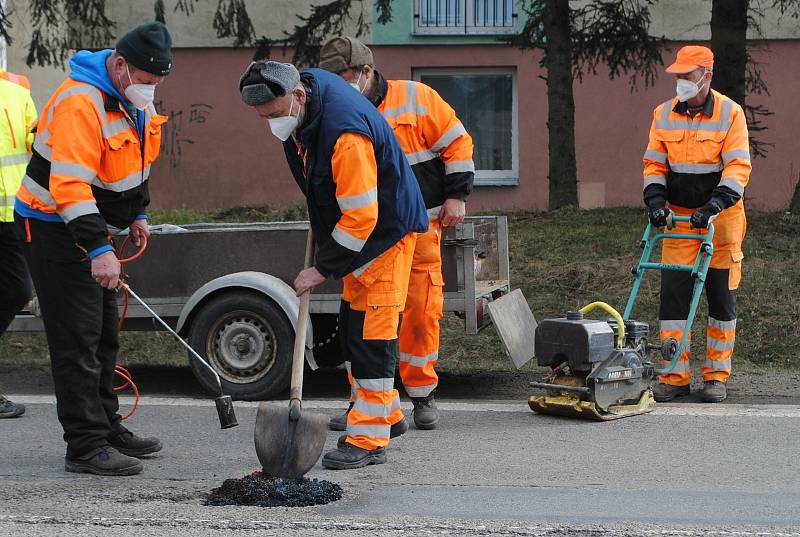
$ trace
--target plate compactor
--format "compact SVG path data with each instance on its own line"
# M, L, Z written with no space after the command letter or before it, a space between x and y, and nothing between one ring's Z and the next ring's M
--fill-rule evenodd
M552 373L546 382L532 382L530 386L546 391L544 395L530 396L529 401L530 408L541 413L583 417L588 419L605 420L648 412L655 407L651 387L657 376L649 356L652 347L648 345L649 326L645 323L633 320L623 321L617 312L605 303L598 302L589 305L579 311L570 311L562 318L544 320L535 330L535 346L538 365L552 367ZM596 308L603 308L615 318L610 320L587 319L583 315Z
M706 234L692 233L658 232L648 223L640 244L643 250L639 263L632 271L635 278L624 314L620 315L615 309L603 302L592 303L578 311L569 311L564 318L545 319L538 326L521 292L516 291L489 304L490 314L510 356L518 368L535 355L539 366L550 367L552 371L545 382L532 382L530 386L545 393L530 396L528 404L535 412L605 421L648 412L656 407L651 388L660 375L668 373L675 367L687 343L713 252L713 225L709 224ZM630 318L646 270L676 270L690 272L695 281L684 335L680 342L671 338L658 345L648 343L650 329L648 324ZM701 242L693 265L651 263L650 257L656 244L663 239L689 240ZM589 319L584 316L595 309L604 310L610 317L602 319ZM676 222L688 222L690 218L671 215L668 228L672 228ZM662 370L653 365L655 360L670 361Z

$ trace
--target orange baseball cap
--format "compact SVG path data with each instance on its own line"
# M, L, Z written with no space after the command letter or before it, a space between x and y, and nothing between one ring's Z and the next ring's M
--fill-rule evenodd
M702 67L703 68L713 69L714 56L712 51L708 47L702 46L691 45L682 47L678 52L675 62L666 68L666 72L676 74L685 74Z

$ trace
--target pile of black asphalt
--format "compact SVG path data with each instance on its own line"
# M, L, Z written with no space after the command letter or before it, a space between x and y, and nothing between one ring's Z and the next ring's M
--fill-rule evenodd
M342 498L342 488L337 484L324 480L303 478L295 479L285 479L268 476L259 470L242 478L225 480L221 486L212 490L205 500L205 505L214 506L246 506L269 507L303 507L328 504Z

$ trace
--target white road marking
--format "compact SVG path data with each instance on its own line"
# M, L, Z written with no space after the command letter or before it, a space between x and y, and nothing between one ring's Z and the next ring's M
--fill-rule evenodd
M562 536L574 532L602 536L626 536L635 535L653 537L800 537L800 533L775 531L718 530L711 528L674 529L606 528L594 526L588 528L578 525L506 526L488 527L478 522L474 525L443 523L418 523L408 522L400 524L388 522L374 523L369 522L323 521L296 521L189 518L99 517L64 517L21 515L0 515L0 522L35 525L41 524L50 525L115 527L201 527L219 530L314 530L376 532L381 535L389 533L445 535L449 534L482 535L519 535L537 537Z
M705 404L695 403L673 403L671 404L659 404L651 414L657 416L690 416L800 418L800 405ZM510 402L471 402L437 401L437 405L442 411L476 412L531 413L525 401ZM179 398L165 397L145 397L140 398L140 406L161 406L200 407L215 406L212 399ZM343 410L346 406L345 400L304 400L303 407L311 409ZM11 400L26 404L55 404L55 397L48 395L7 395ZM235 401L235 408L256 408L260 402L244 401ZM123 395L120 399L120 405L124 407L133 404L133 397ZM288 406L288 401L272 401L271 404Z

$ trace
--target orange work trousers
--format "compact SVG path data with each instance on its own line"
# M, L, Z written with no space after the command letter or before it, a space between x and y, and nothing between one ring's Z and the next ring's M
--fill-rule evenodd
M394 386L394 376L397 359L397 342L400 317L405 305L414 247L417 237L415 233L410 233L386 252L363 268L342 278L344 286L339 318L339 330L345 360L350 363L349 371L355 404L347 416L347 442L363 449L372 450L389 445L390 425L403 419L398 393Z
M412 398L429 396L438 386L438 377L435 368L438 358L440 339L440 321L443 315L443 295L444 281L442 275L441 242L441 225L439 219L430 219L428 232L417 234L417 242L414 250L409 283L409 291L406 301L400 333L399 346L399 364L400 376L407 394Z
M703 381L716 380L726 382L731 373L731 362L735 343L736 321L736 291L741 280L742 262L742 244L746 231L746 219L742 200L735 205L722 211L713 222L715 233L713 238L714 250L705 283L705 288L709 312L706 347L706 359L701 370ZM684 335L694 281L688 272L664 271L661 278L660 335L662 341L671 337L679 341ZM700 245L699 241L664 239L661 262L669 264L693 264ZM660 382L676 386L688 386L691 380L690 351L691 333L690 338L675 368L668 374L661 376ZM688 223L677 223L673 232L692 234L706 234L705 229L691 229ZM694 210L670 205L674 213L681 216L690 216Z
M424 233L417 233L414 249L408 288L399 336L399 370L404 388L410 397L427 397L438 387L438 377L435 368L438 358L440 338L440 321L443 315L443 293L444 283L442 275L441 246L441 225L439 219L430 219L429 230ZM351 364L345 362L351 385L351 402L356 401L356 392L352 381Z

